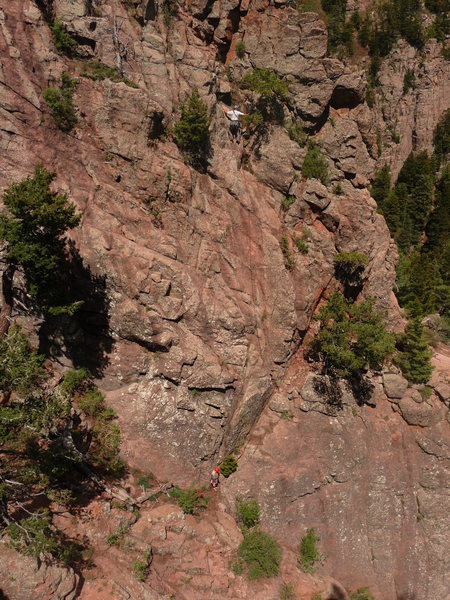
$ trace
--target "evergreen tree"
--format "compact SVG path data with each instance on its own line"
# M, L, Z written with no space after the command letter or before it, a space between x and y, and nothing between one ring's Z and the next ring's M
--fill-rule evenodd
M432 351L429 347L424 334L424 329L421 320L421 316L422 308L416 303L412 303L410 310L410 318L406 327L405 333L399 337L397 344L399 352L395 361L399 364L403 374L410 383L427 383L431 376L433 368L431 364Z
M205 102L201 100L197 89L194 89L187 102L181 105L181 116L179 121L175 124L174 131L175 142L181 150L187 154L194 166L203 163L209 150L209 127L211 119L208 113L208 108Z
M390 167L386 163L377 173L371 189L371 194L377 204L381 210L384 203L388 197L390 190L391 186L391 182Z
M4 193L3 202L8 211L0 215L0 239L7 241L6 256L7 264L11 267L9 275L11 280L15 269L22 268L24 273L28 291L33 302L40 308L45 310L71 301L67 296L66 241L65 234L67 230L77 226L81 217L76 213L75 206L69 202L66 195L52 192L49 186L56 176L41 166L37 166L32 177L11 185Z
M336 291L329 298L327 304L320 309L316 317L321 323L320 329L312 344L313 356L321 360L326 371L331 371L344 378L358 377L368 367L376 369L381 367L384 361L394 350L394 336L387 332L382 315L374 310L374 300L365 300L357 304L347 301L341 293Z
M425 246L426 251L438 252L445 244L449 236L450 228L450 166L447 166L444 170L436 188L435 201L435 206L426 227L426 232L427 240Z

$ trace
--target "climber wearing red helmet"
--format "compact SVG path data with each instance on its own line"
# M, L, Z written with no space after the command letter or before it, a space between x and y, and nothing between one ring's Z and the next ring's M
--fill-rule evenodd
M219 467L215 467L212 472L211 475L211 484L214 490L216 489L219 483L220 474L220 470Z

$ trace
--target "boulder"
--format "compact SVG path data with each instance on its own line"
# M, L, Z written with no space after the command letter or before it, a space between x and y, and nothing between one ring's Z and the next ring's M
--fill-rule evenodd
M401 399L404 395L408 386L407 380L400 375L395 374L391 373L384 373L383 376L383 384L385 393L388 398L392 400L395 399Z
M321 211L327 208L331 201L331 196L328 191L326 187L320 183L317 179L309 179L308 181L302 197L310 206Z
M434 389L439 398L447 405L449 405L450 401L450 385L446 383L442 382L441 382L434 386Z
M433 412L433 408L426 402L417 402L413 395L408 395L400 400L398 404L401 414L405 421L410 425L418 425L422 427L428 427L432 424Z

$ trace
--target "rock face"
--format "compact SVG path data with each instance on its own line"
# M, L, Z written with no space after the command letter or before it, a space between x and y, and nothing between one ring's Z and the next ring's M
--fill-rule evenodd
M297 578L295 546L308 527L317 526L328 557L321 574L334 576L349 589L369 584L380 598L442 598L445 592L444 528L433 533L433 523L444 519L444 461L448 451L448 426L444 413L404 395L404 381L386 374L382 385L401 413L394 412L377 384L377 409L360 409L346 389L343 411L337 414L315 396L302 359L302 343L317 305L335 285L333 259L337 252L361 251L369 258L362 297L375 297L378 307L387 310L393 327L401 321L393 293L397 249L367 189L377 167L388 160L395 175L412 148L430 148L434 127L450 100L447 65L432 40L427 43L424 64L411 48L400 46L383 65L380 77L388 103L371 111L364 102L367 81L363 71L326 56L327 34L324 22L314 13L301 13L283 3L194 0L167 13L153 0L58 0L46 2L0 0L0 188L29 175L38 161L57 173L55 188L65 191L82 214L82 224L71 236L84 266L87 301L78 316L48 350L63 366L90 367L120 419L124 455L131 464L186 485L199 478L231 448L243 448L239 471L224 485L223 528L234 536L228 552L233 553L240 534L229 519L236 491L257 495L262 505L264 526L286 544L286 573ZM286 120L301 118L320 146L328 164L329 185L302 178L301 169L306 153L280 125L271 125L259 144L246 140L244 148L231 142L217 97L231 99L231 86L254 67L273 69L289 83ZM211 111L211 152L206 173L189 168L169 135L181 103L195 86ZM57 55L46 19L60 18L79 43L81 56L116 65L112 31L114 15L120 20L122 41L130 49L124 75L135 85L83 77L84 61ZM41 94L67 70L78 80L75 96L79 122L69 135L57 130ZM240 589L241 597L268 598L278 593L275 585L249 591L230 580L225 563L221 556L221 590ZM198 586L181 595L180 579L159 588L166 575L177 571L170 562L161 566L155 594L175 593L186 598L202 595ZM377 157L377 130L388 131L387 123L403 134L396 146L383 139L383 154ZM400 92L406 67L417 71L416 89L405 96ZM162 523L171 517L163 512L148 527L151 540L164 535ZM310 578L294 581L305 598L315 590ZM123 597L156 597L152 590L131 588ZM202 532L204 543L223 534L213 527ZM40 597L26 587L11 598ZM244 57L236 57L236 41L245 41ZM307 254L299 251L296 239L307 239ZM287 197L296 198L285 211L282 202ZM447 393L442 386L435 391L445 402ZM86 599L95 585L84 582ZM174 534L172 547L185 542ZM23 318L29 329L39 324ZM290 259L281 249L285 238ZM343 193L333 193L338 182Z
M78 597L80 578L69 568L65 568L42 561L20 555L2 544L0 548L1 557L0 570L1 591L11 600L21 600L27 598L34 598L38 600L45 600L49 598L56 598L60 600L73 600Z

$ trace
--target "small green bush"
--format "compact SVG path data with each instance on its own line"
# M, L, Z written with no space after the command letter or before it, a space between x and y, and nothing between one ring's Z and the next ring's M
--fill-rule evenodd
M337 183L333 190L333 193L338 196L343 194L343 191L341 183Z
M299 547L300 560L301 566L304 571L309 573L313 573L314 569L314 564L319 560L320 556L316 544L320 539L317 537L313 528L310 528L300 542Z
M283 582L280 587L279 592L279 600L295 600L296 598L294 587L292 583L287 582Z
M244 116L243 115L242 120L245 126L253 129L257 129L264 124L264 118L261 112L256 111Z
M105 407L104 399L102 393L96 388L92 388L94 389L89 390L78 400L78 404L81 409L87 414L92 417L96 417L100 415L103 411Z
M84 66L81 75L95 81L99 81L107 79L117 83L122 82L128 86L136 89L138 87L135 83L120 75L116 68L110 67L98 60L89 60Z
M303 237L294 236L294 242L297 248L301 254L306 255L308 252L309 248L306 239Z
M124 536L128 533L130 527L126 526L122 526L124 527L121 527L115 532L107 536L106 541L108 545L108 546L112 546L119 547Z
M281 550L277 542L268 534L257 529L253 529L248 531L244 534L244 538L238 550L238 555L246 562L248 569L248 579L255 580L262 578L266 578L278 575L281 558Z
M51 33L52 33L56 49L59 54L63 54L71 58L76 52L78 45L76 41L67 31L60 20L56 19L50 26Z
M400 136L394 129L391 133L392 139L395 144L399 144L400 142Z
M292 204L294 204L296 200L296 196L290 195L288 195L283 198L281 202L281 207L282 211L286 212Z
M260 515L260 508L257 500L248 500L246 501L239 497L236 497L236 509L238 520L245 528L251 528L259 523Z
M306 178L315 178L320 180L325 186L328 182L328 167L326 158L322 155L318 146L312 143L308 143L308 151L302 165L302 175Z
M50 109L51 114L55 122L59 129L65 132L71 131L77 122L76 110L73 101L73 95L76 84L76 81L72 80L68 74L63 72L61 82L61 87L57 88L52 86L46 89L43 94L44 99Z
M220 466L220 470L222 474L226 477L228 477L237 470L238 464L236 459L231 455L226 455Z
M71 397L81 388L83 384L89 380L90 376L86 369L82 368L77 370L71 370L65 373L61 386L60 385L62 392Z
M337 278L348 283L358 283L360 280L365 268L368 263L368 258L364 253L358 252L341 252L334 257L334 265Z
M185 514L197 514L202 509L206 508L207 504L207 500L196 488L190 488L183 490L178 487L173 487L169 492L169 496L174 498L177 500L180 507Z
M136 482L138 486L143 488L145 491L145 489L149 489L151 486L151 481L153 478L153 474L148 474L150 475L142 475L138 477L137 482Z
M375 600L375 598L371 593L367 587L362 587L364 588L359 588L356 592L352 593L350 597L351 600Z
M241 83L241 87L255 92L266 98L270 98L276 96L282 99L286 98L289 90L287 82L282 79L279 75L269 69L265 68L263 69L255 69L249 74L245 75Z
M414 87L415 79L413 71L409 68L404 75L403 88L403 93L406 94Z
M286 267L288 270L292 270L294 268L295 264L294 258L292 256L289 247L289 243L288 238L285 234L281 239L280 243L280 247L284 258L284 262Z
M243 563L241 559L237 560L232 564L232 569L234 574L237 575L242 575L243 571Z
M147 578L149 565L150 565L151 554L153 553L149 550L144 554L143 560L137 559L133 560L132 567L133 565L133 571L135 576L137 580L143 582Z
M237 41L235 49L236 49L236 54L238 57L239 58L244 58L246 51L246 47L244 41L241 39Z
M295 141L299 146L304 147L307 141L307 135L304 130L302 123L298 120L291 122L287 128L288 133L291 140Z

